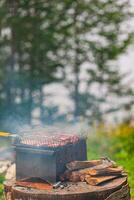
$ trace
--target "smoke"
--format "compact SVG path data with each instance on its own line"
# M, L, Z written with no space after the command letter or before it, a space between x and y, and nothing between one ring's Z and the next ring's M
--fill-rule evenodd
M40 125L27 126L25 125L20 127L18 131L18 134L21 136L30 136L34 137L35 135L35 137L40 135L43 136L48 135L48 136L64 134L67 135L76 135L80 137L86 137L88 133L88 128L87 130L85 126L81 126L80 122L79 124L71 124L63 123L65 124L61 123L62 124L58 124L50 126L50 125L45 126L38 124Z

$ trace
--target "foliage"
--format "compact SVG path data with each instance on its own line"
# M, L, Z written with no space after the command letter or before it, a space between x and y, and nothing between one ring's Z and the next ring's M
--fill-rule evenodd
M125 77L119 73L119 68L114 61L124 52L132 41L132 32L128 30L123 30L121 25L126 24L127 19L131 17L129 1L117 1L111 0L109 1L89 0L87 1L77 1L72 4L71 8L72 12L69 13L68 18L70 22L72 22L68 29L68 37L65 37L66 42L62 45L65 50L64 63L66 57L67 67L64 68L68 71L68 66L70 66L71 73L69 77L67 73L66 79L68 83L67 85L70 91L70 96L74 103L74 109L73 113L75 117L83 116L91 121L99 120L99 121L103 118L103 114L112 112L124 107L122 104L118 105L111 105L109 101L109 95L117 95L120 99L124 96L132 96L132 90L123 85L122 81ZM81 78L83 70L87 76L87 78ZM102 111L102 105L108 104L108 109L106 105ZM84 84L84 88L82 91L81 88ZM127 101L128 105L131 103Z
M121 124L121 125L114 127L109 127L101 126L94 129L93 128L94 134L90 134L88 138L88 157L89 159L93 159L98 158L103 156L107 156L116 161L118 164L123 166L128 173L129 181L131 188L131 192L133 200L134 198L134 173L133 175L134 168L134 164L133 166L134 160L134 126L132 126L125 124Z
M0 176L0 200L4 199L3 198L3 185L4 177L2 176Z
M0 117L2 127L3 123L7 117L9 121L11 117L13 120L18 119L18 121L23 121L25 123L31 124L32 118L32 113L35 108L39 108L41 111L41 115L45 114L42 111L44 106L42 105L44 101L43 87L47 84L58 81L60 79L56 76L57 68L60 68L61 66L58 59L56 55L60 43L60 39L56 37L58 23L62 22L59 17L60 17L61 12L55 4L54 1L50 3L45 2L37 3L33 1L8 1L4 0L0 5L2 11L4 8L4 13L2 17L3 22L1 30L8 30L10 31L3 35L1 31L1 37L0 35L2 41L1 50L8 49L8 51L3 55L6 55L3 62L1 65L1 71L4 75L3 70L6 74L6 76L1 84L1 92L5 96L0 96L0 98L3 103L0 108L2 113ZM39 117L43 118L42 116Z
M113 130L114 134L116 138L115 145L117 150L118 149L119 149L117 157L118 156L123 158L124 155L124 159L128 158L130 155L134 154L134 127L132 126L128 126L125 124L123 124L118 127L114 129Z

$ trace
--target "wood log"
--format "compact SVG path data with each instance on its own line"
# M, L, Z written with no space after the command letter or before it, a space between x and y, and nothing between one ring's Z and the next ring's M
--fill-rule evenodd
M120 167L114 168L110 166L113 166L112 163L107 162L109 163L104 163L100 165L89 168L86 168L81 170L75 171L71 171L67 170L62 176L61 174L60 180L63 181L69 180L70 181L75 182L79 181L83 181L85 180L85 176L87 175L94 176L92 177L96 176L98 178L100 176L113 176L117 177L122 175L123 174L123 170L122 167ZM89 184L89 181L88 182Z
M78 170L88 168L95 167L95 168L99 167L98 168L102 167L102 168L106 167L104 168L109 167L117 167L116 163L113 161L107 158L103 158L99 160L80 161L73 161L67 164L66 163L66 168L70 171Z
M123 172L123 168L121 167L114 168L110 167L106 168L97 168L99 169L95 168L91 168L90 170L90 168L78 171L82 174L87 174L91 176L104 176L113 175L117 175L117 176L122 174Z
M67 171L62 175L60 177L61 182L62 181L66 181L77 182L81 181L81 178L82 174L78 171Z
M130 200L130 191L129 187L127 183L127 178L125 177L121 177L123 178L118 178L102 185L100 186L92 186L88 185L84 182L72 183L66 183L67 185L68 186L63 189L59 189L61 188L56 189L52 189L52 191L43 190L31 189L23 187L19 187L15 185L15 182L11 183L8 181L4 183L4 196L5 200L56 200Z
M95 186L103 183L117 178L120 176L106 176L92 177L90 175L86 175L85 177L85 181L89 184Z
M93 160L89 161L74 161L67 164L66 163L66 168L71 171L76 170L78 170L91 167L102 164L104 162L101 160Z
M110 175L110 171L115 172L115 171L119 173L122 169L114 165L116 164L112 163L114 162L104 161L102 164L88 168L83 169L79 170L79 173L82 174L93 175L91 174L95 175L96 173L96 175L100 173L100 174L109 173Z

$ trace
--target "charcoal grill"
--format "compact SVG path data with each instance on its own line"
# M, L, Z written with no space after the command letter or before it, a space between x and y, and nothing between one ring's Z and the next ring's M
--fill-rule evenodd
M43 179L49 182L53 182L53 183L59 180L59 176L65 171L65 164L74 160L85 160L87 159L86 150L86 140L83 138L79 137L76 135L70 135L57 133L55 134L49 134L44 132L44 133L33 134L31 135L27 133L26 133L22 136L16 139L15 143L16 157L16 179L19 180L24 179L30 177L38 177Z

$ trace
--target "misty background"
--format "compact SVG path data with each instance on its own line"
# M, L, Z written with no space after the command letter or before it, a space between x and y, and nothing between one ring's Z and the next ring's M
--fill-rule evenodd
M104 122L111 123L118 123L122 121L133 122L134 99L133 95L134 83L134 70L133 66L134 60L134 44L133 35L134 27L133 22L134 6L134 1L124 0L88 0L80 1L66 0L62 1L58 0L45 1L27 0L1 0L0 5L0 124L1 130L14 131L19 127L26 125L42 124L43 125L52 125L64 123L74 124L79 123L84 123L91 124Z

